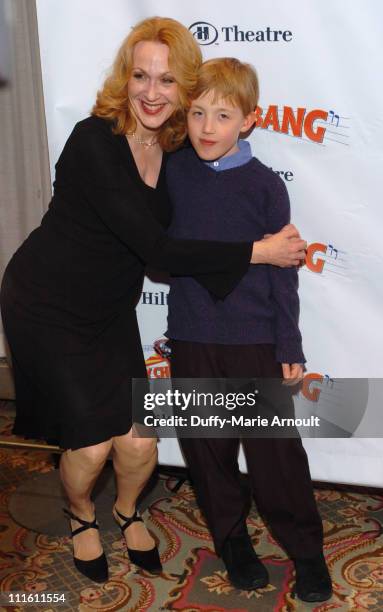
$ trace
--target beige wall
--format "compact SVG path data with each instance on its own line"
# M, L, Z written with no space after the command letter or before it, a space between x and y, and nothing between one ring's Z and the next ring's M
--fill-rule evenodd
M14 252L26 237L40 222L41 218L49 203L51 192L43 99L35 0L0 0L0 13L6 26L8 45L9 66L7 70L9 77L8 83L0 88L0 275L1 279L7 263ZM0 356L5 354L3 333L0 326Z

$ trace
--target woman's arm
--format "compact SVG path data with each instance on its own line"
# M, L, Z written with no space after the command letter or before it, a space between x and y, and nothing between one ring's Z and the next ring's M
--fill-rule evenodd
M153 216L146 204L145 197L128 173L115 136L111 133L109 125L90 122L82 122L76 126L67 143L58 164L61 173L81 195L110 231L144 262L154 268L167 270L174 274L206 276L206 282L213 293L218 297L223 297L230 292L246 271L251 260L252 252L252 243L248 242L231 243L173 239L168 236L162 226ZM212 274L218 275L216 281L207 278Z
M252 263L270 264L280 267L286 267L297 266L304 260L306 255L305 250L307 245L305 241L301 239L298 231L292 223L284 226L281 230L274 234L268 236L262 240L254 243L253 250Z
M181 240L170 238L151 213L139 188L128 174L115 137L110 130L110 125L106 122L87 121L77 124L66 145L60 160L60 165L64 171L68 172L68 177L107 227L114 234L147 264L154 268L167 270L174 274L198 276L198 281L218 297L225 297L236 285L248 268L249 263L259 263L270 260L272 253L278 253L294 238L288 233L278 238L274 236L258 243Z

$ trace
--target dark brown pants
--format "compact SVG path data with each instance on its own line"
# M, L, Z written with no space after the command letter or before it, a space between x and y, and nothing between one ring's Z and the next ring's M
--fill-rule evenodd
M291 558L312 557L322 551L323 535L322 523L315 502L307 457L300 438L248 438L242 440L252 491L258 510L266 521L273 535L284 548ZM191 474L198 503L204 514L213 538L217 554L221 553L223 544L227 537L243 532L250 505L249 493L240 475L238 463L239 439L215 438L180 438L180 443ZM172 378L238 378L267 377L282 378L281 365L276 361L274 345L218 345L172 340Z

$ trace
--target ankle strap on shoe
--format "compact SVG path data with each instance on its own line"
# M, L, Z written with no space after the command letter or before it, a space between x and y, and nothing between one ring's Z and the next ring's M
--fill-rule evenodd
M99 525L97 523L96 518L92 521L87 521L78 517L69 510L63 507L63 511L67 518L74 520L80 523L82 526L74 530L72 530L72 537L86 530L91 528L95 529L99 529Z
M131 517L127 517L122 514L118 511L116 507L114 507L115 512L117 515L124 523L120 525L120 528L123 533L133 522L139 522L137 521L143 522L143 518L139 515L137 509Z

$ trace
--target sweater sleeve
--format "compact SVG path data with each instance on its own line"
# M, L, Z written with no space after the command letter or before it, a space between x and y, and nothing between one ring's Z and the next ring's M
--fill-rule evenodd
M78 123L64 148L63 157L74 176L78 186L88 203L112 233L128 247L145 263L156 269L163 269L175 274L198 276L198 280L219 298L225 297L235 286L247 270L251 259L252 243L248 242L227 243L211 241L181 240L170 238L148 209L144 197L127 172L113 136L111 132L93 125L85 127Z
M270 265L269 270L271 285L271 295L275 310L276 340L276 358L279 363L306 363L302 348L302 337L298 326L299 316L298 275L296 268L281 268ZM290 206L288 192L282 180L278 180L275 191L271 197L268 213L267 233L277 233L282 227L290 222Z

